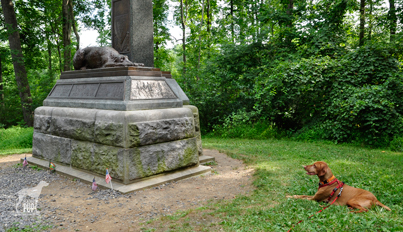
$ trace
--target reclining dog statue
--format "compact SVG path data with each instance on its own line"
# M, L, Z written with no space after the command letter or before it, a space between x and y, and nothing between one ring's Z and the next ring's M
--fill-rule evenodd
M116 67L121 66L125 67L130 66L145 66L141 63L134 63L129 60L127 56L119 54L114 48L108 47L87 47L79 50L75 53L73 60L74 69L77 70L93 69L109 67Z

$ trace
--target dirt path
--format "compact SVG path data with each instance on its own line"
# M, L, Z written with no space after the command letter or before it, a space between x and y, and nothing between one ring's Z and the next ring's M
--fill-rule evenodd
M53 182L47 187L42 189L42 196L39 202L39 207L43 207L41 214L44 219L54 221L57 226L53 231L136 231L140 231L141 223L165 215L169 215L179 210L185 210L206 205L208 202L223 199L234 199L237 194L245 195L253 191L252 178L253 170L245 166L241 161L231 158L217 151L204 149L205 155L214 156L218 165L212 165L212 174L190 178L148 189L117 197L111 195L104 199L95 198L91 189L90 185L71 180L71 178L61 178L61 182ZM16 160L26 155L16 155ZM18 161L10 161L9 166ZM6 157L11 160L14 158Z
M26 157L30 157L33 155L31 154L15 154L17 155L12 155L0 158L0 169L2 168L6 168L16 164L20 162L21 159Z

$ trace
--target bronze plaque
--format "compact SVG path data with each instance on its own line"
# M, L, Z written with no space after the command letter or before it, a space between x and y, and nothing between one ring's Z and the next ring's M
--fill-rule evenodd
M95 97L95 95L99 86L98 82L94 84L76 84L74 85L70 94L70 97L73 98L91 98Z
M131 93L130 99L133 100L159 99L176 99L177 97L165 81L145 80L132 80Z
M57 84L49 95L48 97L51 98L76 99L90 99L99 100L103 99L110 100L124 100L124 82L96 82L94 83L88 83L66 84Z
M73 85L69 84L71 85L56 85L51 93L50 93L49 97L68 97L73 86Z
M129 30L130 24L130 4L129 0L113 0L112 5L112 47L122 54L128 54L130 50L129 42L130 42Z
M123 99L124 91L124 84L122 83L101 83L99 87L98 91L96 95L96 98L111 99Z

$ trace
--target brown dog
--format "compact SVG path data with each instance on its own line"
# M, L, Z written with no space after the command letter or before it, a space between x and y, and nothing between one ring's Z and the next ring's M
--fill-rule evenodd
M300 195L286 196L289 198L305 199L309 200L333 202L341 191L341 187L343 189L341 194L335 202L334 204L339 205L346 205L352 208L360 210L355 212L356 213L367 212L370 207L377 205L382 207L390 211L391 209L380 202L377 199L372 193L363 189L356 188L346 185L339 181L335 178L332 172L326 163L322 161L318 161L311 165L304 166L304 168L307 172L308 175L317 175L320 181L318 190L314 196ZM336 187L338 189L333 193L332 193Z

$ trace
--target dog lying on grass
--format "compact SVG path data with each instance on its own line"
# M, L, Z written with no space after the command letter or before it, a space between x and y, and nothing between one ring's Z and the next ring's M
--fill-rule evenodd
M286 196L289 198L305 199L309 200L333 202L341 191L340 195L334 203L334 204L343 206L346 205L353 209L359 209L359 211L351 211L355 213L367 212L372 206L377 205L382 207L390 211L391 209L380 202L377 199L372 193L363 189L356 188L346 185L335 178L332 172L326 163L322 161L318 161L311 165L304 166L304 168L307 172L308 175L317 175L320 181L318 190L314 196L300 195Z

